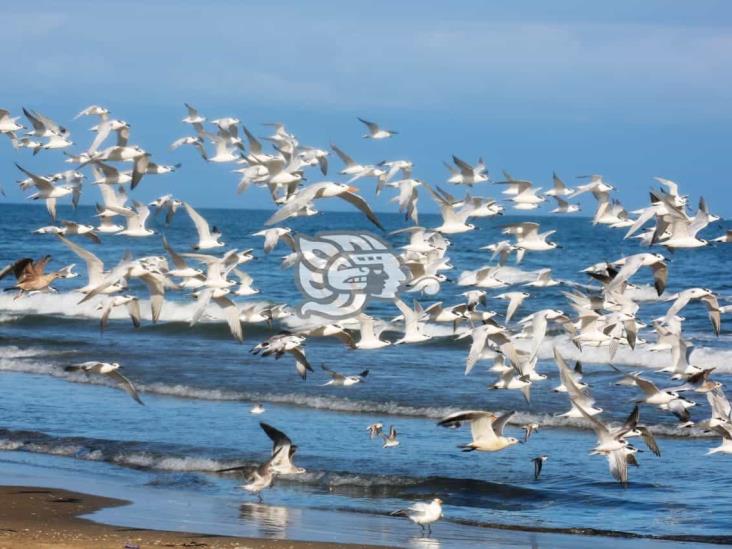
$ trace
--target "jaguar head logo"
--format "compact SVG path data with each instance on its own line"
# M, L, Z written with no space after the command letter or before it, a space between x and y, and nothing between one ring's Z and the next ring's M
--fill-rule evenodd
M296 235L295 240L298 261L296 267L296 281L305 299L298 309L298 315L302 318L319 317L330 320L339 320L355 316L361 313L370 299L394 300L407 279L407 271L401 260L388 243L372 233L345 232L321 233L314 236Z

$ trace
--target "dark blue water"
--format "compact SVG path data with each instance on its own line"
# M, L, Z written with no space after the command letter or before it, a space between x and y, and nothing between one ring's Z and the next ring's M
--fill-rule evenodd
M348 372L371 370L367 382L347 389L321 386L328 378L318 371L305 382L297 377L291 360L255 357L248 350L281 327L245 325L245 344L234 342L225 324L212 318L192 328L187 325L195 306L183 292L170 292L159 324L153 325L145 302L143 327L136 330L120 311L105 333L100 334L95 302L77 306L80 296L72 290L87 283L83 276L56 284L60 292L14 300L12 294L0 295L0 450L68 457L80 470L100 461L129 469L129 482L204 498L252 498L239 491L240 477L213 473L223 467L260 462L268 457L271 444L257 424L262 419L288 433L299 446L296 462L309 471L304 475L282 478L266 496L268 503L292 509L349 509L380 514L414 501L440 496L445 502L445 519L465 524L606 530L639 534L717 536L732 535L732 481L729 456L704 454L719 441L697 428L678 430L674 416L644 405L640 416L660 437L661 459L647 452L639 454L640 467L631 469L628 489L612 481L605 458L587 455L596 438L581 421L554 417L568 409L567 396L550 391L559 382L551 356L554 344L570 359L582 359L591 390L607 421L623 421L639 394L636 388L614 386L619 376L608 367L608 349L586 349L582 354L560 333L551 333L540 352L539 371L550 378L534 385L530 406L517 391L495 391L488 388L495 376L480 362L469 376L463 376L468 340L456 341L449 326L432 329L441 336L419 345L390 346L376 351L350 351L336 340L312 338L305 344L310 361ZM554 278L587 284L580 270L600 260L611 260L640 251L636 241L622 241L624 231L592 226L587 218L541 217L542 230L555 229L560 250L526 255L521 272L551 266ZM254 248L257 259L243 266L262 293L237 301L294 303L299 299L291 271L279 268L284 247L267 256L261 250L261 238L251 236L272 212L233 210L203 210L207 220L221 228L228 247ZM449 411L461 409L518 410L510 435L520 436L520 423L537 420L543 427L530 441L495 454L461 453L456 446L470 439L469 431L437 428L436 420ZM74 262L84 274L84 264L53 237L33 236L30 231L48 223L44 208L3 204L0 264L25 256L53 255L53 269ZM731 294L732 247L712 246L671 255L668 294L693 285L713 288L723 299ZM704 306L697 303L685 308L684 333L696 343L695 362L716 367L716 378L727 383L732 373L731 333L724 325L720 338L712 335ZM488 264L489 255L478 247L500 240L501 225L524 218L504 217L477 221L480 231L452 236L448 255L458 272ZM70 363L99 360L119 361L140 390L147 406L137 406L125 393L102 382L62 371ZM158 236L141 239L105 236L100 247L78 240L112 267L128 249L137 256L164 253ZM668 365L671 355L639 345L635 350L621 348L613 363L667 385L671 381L652 370ZM359 214L328 213L291 223L294 229L311 233L338 228L370 228ZM531 294L516 317L549 307L571 311L563 294L567 286L529 290ZM190 247L195 233L184 213L168 227L152 222L180 252ZM376 421L398 426L401 446L389 450L367 437L366 426ZM647 323L664 313L670 303L643 300L639 317ZM439 300L456 304L464 288L444 283ZM60 217L90 222L93 209L61 209ZM700 421L710 414L704 395L694 395L693 418ZM532 456L549 454L540 482L533 480ZM399 312L382 302L368 312L388 320ZM380 214L389 230L403 227L400 216ZM261 416L249 415L254 401L264 402L267 412ZM644 287L653 279L643 270L633 281ZM489 299L487 308L504 313L505 302ZM439 217L426 215L420 221L427 227L439 225ZM133 282L131 292L145 297L144 287ZM721 234L723 226L715 223L706 236ZM398 247L406 240L401 236L388 238ZM647 329L640 335L652 344L654 337ZM398 339L397 331L388 331L386 338ZM642 288L643 296L653 297L653 290Z

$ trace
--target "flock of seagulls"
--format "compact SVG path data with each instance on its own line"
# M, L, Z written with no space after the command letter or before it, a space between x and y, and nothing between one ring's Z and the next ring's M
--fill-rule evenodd
M351 349L363 351L445 337L469 340L465 376L480 362L489 361L497 378L492 389L519 391L527 401L548 377L536 370L539 353L550 329L561 331L581 351L589 347L606 348L609 363L620 348L641 346L670 353L669 374L674 385L660 387L638 372L617 371L617 384L637 390L637 403L623 426L605 422L578 363L572 368L555 347L554 357L561 384L553 390L569 407L561 416L583 419L598 435L590 454L606 457L612 477L627 486L629 465L637 465L637 449L630 441L639 436L655 456L662 454L649 429L640 424L640 407L655 407L678 418L679 430L696 423L720 435L722 444L708 453L732 453L732 409L720 383L712 379L713 370L694 362L693 345L684 335L682 311L700 302L707 310L713 334L720 335L722 314L730 312L711 289L690 287L670 296L666 291L670 269L663 253L644 251L586 267L587 284L570 284L564 292L566 310L544 309L515 320L535 292L561 284L546 267L521 287L504 276L503 269L512 258L519 265L527 254L549 254L560 248L561 236L531 221L504 225L502 241L486 243L483 249L492 254L484 266L447 278L453 267L448 254L454 236L477 229L471 219L499 216L508 206L519 212L535 210L551 198L556 202L552 213L565 215L581 211L574 198L590 192L597 203L591 222L625 231L625 238L637 240L640 247L674 251L711 245L697 235L717 219L702 198L694 212L676 182L658 177L647 207L628 212L613 194L616 188L599 175L581 176L586 181L572 189L555 173L549 191L504 172L504 179L492 183L482 157L473 165L453 155L446 178L452 192L415 177L412 161L400 159L371 163L356 161L334 143L327 149L303 145L282 123L268 124L271 134L260 139L236 117L209 119L189 104L182 122L192 131L172 142L171 149L192 147L204 162L230 164L237 175L236 193L243 193L253 186L267 188L275 211L256 235L263 238L263 254L285 246L284 269L296 264L293 230L283 224L295 217L317 215L323 199L336 198L348 203L377 229L384 230L380 220L354 182L374 180L374 194L397 191L393 198L409 227L391 233L409 239L398 251L410 274L406 292L414 297L435 297L448 282L465 288L462 302L450 304L394 301L401 314L390 321L363 313L349 321L311 325L276 333L251 347L253 356L291 359L302 380L315 373L306 352L308 339L332 336ZM94 300L100 315L100 329L108 329L112 309L125 307L134 326L159 321L169 291L185 293L198 304L189 322L195 326L213 305L220 310L235 341L245 341L244 324L286 325L294 311L286 304L241 302L237 299L259 293L245 266L259 251L233 248L226 242L232 239L186 202L167 193L147 205L129 196L146 179L176 172L181 164L155 164L152 154L132 142L131 124L113 117L107 108L93 104L76 115L96 120L89 145L76 153L65 151L74 145L69 130L36 110L22 109L26 122L0 108L0 131L16 149L30 149L34 155L62 149L73 169L40 175L18 161L20 189L32 191L28 199L45 201L52 224L34 230L40 238L54 236L81 260L87 269L85 283L76 289L80 303ZM530 441L541 425L525 424L523 440L503 434L517 411L463 410L443 418L437 425L454 428L469 422L472 440L460 446L463 451L500 452ZM51 256L17 258L0 271L0 279L13 277L17 297L52 291L55 280L79 277L73 264L48 272ZM269 456L242 487L260 498L277 475L303 473L292 461L297 447L284 433L263 422L261 427L274 444ZM136 257L126 252L116 265L105 265L92 250L111 238L160 238L160 255ZM147 226L150 216L163 213L166 226L184 211L195 228L188 251L176 250ZM58 200L69 200L75 207L88 187L99 191L94 225L62 220L56 225ZM641 301L637 296L639 272L652 275L657 296L671 303L665 315L646 324L640 320ZM138 392L116 363L88 362L67 367L84 375L109 377L142 405ZM425 529L442 516L441 499L397 511ZM354 387L365 382L370 371L341 373L322 365L328 387ZM432 228L419 225L419 199L426 196L438 205L442 223ZM367 428L371 439L382 437L385 449L398 447L397 429L376 422ZM315 170L325 177L331 171L331 151L343 165L337 175L345 180L306 182L306 171ZM695 393L708 399L713 414L706 420L691 420ZM398 134L359 117L367 129L364 139L385 140ZM503 201L474 193L490 185L502 190ZM453 329L441 337L425 329L428 324L443 324ZM532 459L537 481L549 455ZM404 335L396 341L381 336L399 326ZM142 311L141 286L146 289L150 311ZM717 243L732 242L732 231L713 239ZM501 312L483 309L489 300L500 306ZM266 410L259 402L250 411L257 416Z

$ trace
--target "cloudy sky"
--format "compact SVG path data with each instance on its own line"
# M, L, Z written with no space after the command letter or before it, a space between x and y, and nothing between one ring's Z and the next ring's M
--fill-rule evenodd
M444 183L447 173L441 163L455 153L471 162L483 155L495 179L503 169L546 188L554 169L569 182L582 173L602 173L619 188L619 194L629 208L644 205L654 174L677 180L691 197L706 196L716 212L732 217L732 154L732 4L726 1L625 1L602 4L577 0L496 2L336 2L313 0L307 2L81 1L39 1L5 6L0 43L3 59L0 107L17 114L24 105L68 123L79 150L91 140L90 120L70 121L87 104L99 103L132 124L133 140L151 152L156 162L184 164L178 175L143 181L140 196L148 199L168 191L201 206L270 207L266 195L257 191L232 199L236 180L229 167L206 165L192 150L169 151L169 143L189 130L181 121L184 100L197 106L208 118L235 115L261 136L266 134L261 122L284 121L303 143L324 147L335 141L363 163L407 157L416 163L415 175L433 183ZM0 178L11 201L24 199L15 185L14 159L40 172L66 168L58 152L42 153L36 158L0 139ZM363 141L359 115L400 131L397 137L383 142ZM370 197L371 181L360 185ZM498 189L487 185L484 192L497 195ZM393 208L382 198L378 209ZM429 210L426 196L420 209Z

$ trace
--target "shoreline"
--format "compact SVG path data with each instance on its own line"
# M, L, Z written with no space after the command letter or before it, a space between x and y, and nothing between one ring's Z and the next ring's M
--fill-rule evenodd
M617 536L574 529L559 531L537 524L533 527L518 529L501 525L477 525L447 517L433 526L433 536L424 537L417 526L405 519L356 509L333 507L303 507L287 505L287 493L275 494L264 505L237 497L211 498L190 492L149 487L146 478L133 479L129 470L101 463L89 470L79 470L72 458L4 453L0 470L0 548L124 548L126 544L140 549L154 546L287 548L380 547L406 547L418 549L445 549L493 546L514 549L560 547L583 549L591 545L597 549L665 549L701 546L691 539Z
M333 549L339 547L377 547L362 544L356 545L338 543L250 538L117 526L101 523L82 517L104 509L129 505L130 501L53 488L22 486L0 486L0 549L12 548L101 549L109 548L162 546L169 547L206 547L268 549Z

